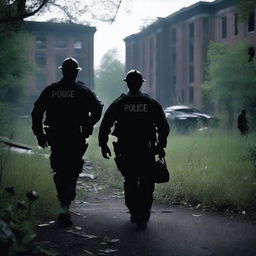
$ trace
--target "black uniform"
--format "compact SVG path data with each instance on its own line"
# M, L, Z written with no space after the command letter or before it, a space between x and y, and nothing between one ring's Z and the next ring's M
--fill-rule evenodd
M128 93L122 95L110 105L105 114L100 127L99 136L99 146L105 146L108 140L108 136L111 132L111 126L115 126L114 130L112 134L118 138L117 142L113 142L116 155L116 162L118 167L125 179L124 185L125 195L125 202L135 222L143 221L148 222L150 215L150 211L153 199L154 184L152 172L155 161L155 143L157 138L160 148L165 148L167 143L167 137L169 133L169 127L162 108L159 103L145 94L139 92L135 94Z
M247 117L246 116L246 112L241 111L243 112L238 116L237 122L238 128L240 131L241 135L245 135L247 134L249 130Z
M47 136L47 141L51 148L51 155L50 157L51 167L55 173L54 178L59 199L62 206L69 206L71 202L75 197L76 184L79 174L82 170L83 162L82 157L86 150L87 146L85 138L89 136L92 132L94 124L101 118L102 106L92 91L80 82L69 83L62 80L45 88L35 103L32 113L32 128L35 135L39 136L43 134L43 126L42 124L45 113L46 117L44 123Z

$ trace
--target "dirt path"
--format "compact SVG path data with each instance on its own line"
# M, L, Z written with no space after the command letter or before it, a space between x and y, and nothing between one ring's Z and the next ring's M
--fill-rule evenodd
M125 206L123 196L118 196L115 192L104 193L97 189L94 184L91 184L91 191L87 193L84 199L75 201L72 207L72 219L74 224L72 228L65 229L61 229L52 224L49 226L39 228L38 236L40 241L44 243L46 248L51 248L59 252L59 255L79 256L82 255L108 255L131 256L195 256L199 255L208 256L256 256L256 223L245 216L227 216L217 213L211 213L193 209L155 204L153 206L151 219L146 230L142 231L136 230L136 225L129 222L129 215Z

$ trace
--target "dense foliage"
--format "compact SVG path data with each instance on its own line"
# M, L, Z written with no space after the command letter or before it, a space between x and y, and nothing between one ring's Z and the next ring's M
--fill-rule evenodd
M256 8L256 1L254 0L239 0L237 4L237 5L242 21L246 20L250 12Z
M248 52L248 44L242 41L231 47L223 43L211 42L209 47L208 54L207 76L206 81L203 87L204 92L211 101L217 102L221 112L225 111L228 113L229 123L231 127L234 115L244 108L247 109L251 116L255 116L256 110L256 71L255 58L250 62L247 60L249 59Z
M98 70L96 70L95 87L96 93L102 101L105 107L109 106L116 98L126 91L126 84L123 80L125 76L124 65L118 60L117 51L113 49L107 52L103 57L101 61L101 64Z

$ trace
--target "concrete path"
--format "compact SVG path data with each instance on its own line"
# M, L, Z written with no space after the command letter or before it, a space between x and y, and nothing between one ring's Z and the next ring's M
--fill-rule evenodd
M89 192L84 201L77 201L73 204L72 211L73 227L68 229L63 229L57 228L54 224L47 227L43 227L39 229L39 240L44 241L46 247L55 249L62 255L68 255L72 256L81 255L108 255L131 256L245 256L256 256L256 222L244 216L236 215L228 216L218 213L211 213L194 209L190 209L176 206L172 207L156 204L153 205L152 213L150 221L146 230L142 231L136 230L136 225L129 222L129 215L124 204L124 198L111 194Z

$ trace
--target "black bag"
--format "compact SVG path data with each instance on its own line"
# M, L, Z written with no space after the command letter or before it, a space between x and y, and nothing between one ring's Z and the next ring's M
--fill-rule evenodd
M165 183L169 181L170 177L166 162L164 157L162 158L161 158L155 162L154 175L154 179L155 183Z

